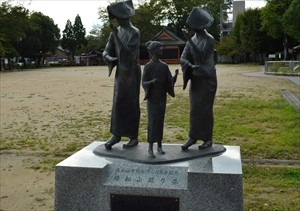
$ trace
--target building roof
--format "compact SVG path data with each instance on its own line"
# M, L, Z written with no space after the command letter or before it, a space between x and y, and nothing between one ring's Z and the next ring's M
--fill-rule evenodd
M185 41L184 41L180 38L174 33L169 30L165 27L151 39L157 41L161 42L162 45L173 45L171 46L185 45Z

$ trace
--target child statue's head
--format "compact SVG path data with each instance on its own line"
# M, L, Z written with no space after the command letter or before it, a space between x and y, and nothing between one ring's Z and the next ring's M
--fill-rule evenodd
M146 46L151 57L154 57L159 58L162 54L162 50L161 46L162 46L160 42L156 41L148 41L146 44Z

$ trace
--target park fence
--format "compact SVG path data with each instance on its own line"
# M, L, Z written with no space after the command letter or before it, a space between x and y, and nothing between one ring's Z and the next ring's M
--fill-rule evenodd
M264 73L266 74L283 75L296 76L300 76L300 61L266 61L265 64L265 68Z

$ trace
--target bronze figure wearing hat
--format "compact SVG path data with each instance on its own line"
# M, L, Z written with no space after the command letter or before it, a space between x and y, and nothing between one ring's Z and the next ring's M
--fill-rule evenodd
M167 64L161 61L160 58L162 55L161 43L157 41L150 41L145 44L151 57L151 59L144 67L142 79L142 84L146 94L144 99L147 100L148 123L147 132L147 139L149 146L148 153L150 157L155 158L153 150L153 145L156 141L157 145L157 149L158 153L163 154L165 153L162 148L163 131L164 121L166 106L167 92L170 96L175 97L174 89L174 85L177 79L178 69L175 71L175 75L172 77L171 73Z
M111 114L111 120L110 131L112 135L105 145L106 149L111 149L114 144L118 143L121 139L121 137L128 137L129 139L128 143L124 144L122 148L127 148L132 147L138 144L138 134L140 115L139 99L140 89L141 71L139 63L139 55L140 33L138 29L131 24L129 19L135 14L132 1L125 1L109 5L107 8L110 19L116 19L119 25L118 29L111 23L110 25L111 33L103 53L103 58L107 61L109 69L109 75L111 75L112 69L116 66L113 97L113 104Z
M212 35L207 32L206 29L213 24L213 18L207 7L194 7L187 20L187 24L195 33L193 37L189 38L180 59L183 73L184 87L185 90L188 82L190 82L190 120L189 139L181 146L183 150L187 150L191 145L196 144L197 140L202 140L204 143L198 147L200 149L212 146L213 142L212 138L214 121L213 112L213 107L217 86L217 79L214 61L214 47L215 41Z

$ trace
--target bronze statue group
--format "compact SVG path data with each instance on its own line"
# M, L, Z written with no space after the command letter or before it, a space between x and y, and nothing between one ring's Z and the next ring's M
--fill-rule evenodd
M113 100L110 129L112 135L105 144L105 149L110 149L124 137L129 138L129 141L123 145L124 149L138 145L138 133L140 116L139 97L141 80L145 93L145 100L147 100L148 124L148 133L147 140L149 144L148 155L154 159L153 144L157 142L157 152L161 154L165 153L162 148L163 130L164 121L166 106L167 92L170 96L175 97L174 88L178 73L177 69L173 78L167 64L161 61L162 51L161 44L157 41L150 41L145 44L150 55L150 60L144 67L143 74L141 77L141 68L139 62L139 56L140 34L139 30L130 23L130 18L136 13L131 0L112 4L107 7L109 18L118 20L119 28L110 23L111 33L108 42L103 53L103 57L107 61L109 69L109 75L111 75L113 69L116 65ZM181 146L182 150L188 150L188 148L199 140L203 140L203 144L199 146L199 150L213 145L212 134L214 121L213 116L213 107L217 86L217 82L216 71L214 61L214 49L215 39L205 30L213 24L213 18L209 10L205 7L194 7L187 20L187 24L195 33L193 37L189 38L180 58L183 75L183 88L186 88L188 81L190 81L190 120L189 139Z

